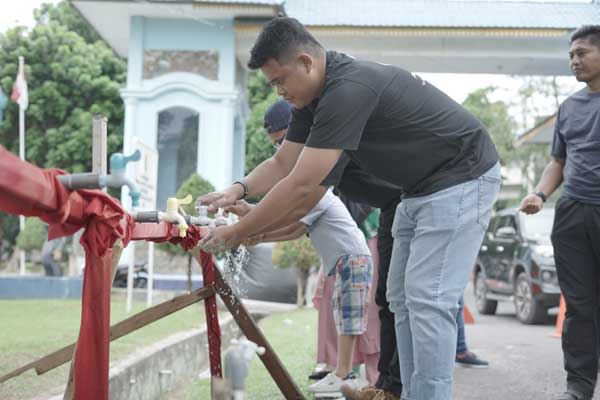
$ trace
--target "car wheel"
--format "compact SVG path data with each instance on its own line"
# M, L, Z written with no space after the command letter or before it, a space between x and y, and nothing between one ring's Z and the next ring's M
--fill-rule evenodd
M481 272L476 275L476 277L474 289L477 309L480 314L487 315L493 315L496 313L498 302L495 300L491 300L487 299L487 288L483 274Z
M545 322L547 318L547 310L542 303L536 300L533 295L528 277L526 273L522 272L517 278L514 288L514 299L516 315L520 322L527 324L540 324Z

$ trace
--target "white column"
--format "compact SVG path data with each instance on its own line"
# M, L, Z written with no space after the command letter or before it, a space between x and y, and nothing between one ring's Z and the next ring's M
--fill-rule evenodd
M132 150L132 139L136 134L137 103L137 99L133 98L124 98L125 106L124 137L123 152L126 156L131 154ZM130 241L129 245L122 251L120 263L128 264L127 294L126 305L126 311L130 312L132 308L133 296L133 280L135 261L135 241ZM126 210L131 210L131 200L129 196L129 187L123 186L121 193L121 201ZM126 168L126 174L131 177L133 173L133 166L129 163Z

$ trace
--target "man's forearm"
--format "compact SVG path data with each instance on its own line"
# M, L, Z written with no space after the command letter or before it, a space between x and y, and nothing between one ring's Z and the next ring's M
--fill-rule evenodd
M301 222L295 222L297 223L290 224L282 228L268 232L264 233L264 236L261 241L264 242L278 242L292 240L296 239L300 237L307 232L306 227Z
M541 178L535 190L537 192L543 192L546 197L550 197L553 193L561 184L563 180L563 173L564 161L560 161L555 159L548 163L544 170Z
M287 214L277 222L273 221L263 227L257 227L257 233L264 233L285 227L299 221L317 204L327 190L327 187L319 186L316 190L302 200L299 206Z
M248 189L247 197L254 197L266 194L270 190L282 179L289 173L279 160L273 157L264 161L260 164L249 174L243 179Z
M318 185L314 186L308 185L300 185L288 176L275 185L268 193L262 201L236 225L238 231L241 235L247 237L259 233L273 230L276 227L286 225L285 221L293 211L302 205L306 198L312 194L314 190L318 189Z

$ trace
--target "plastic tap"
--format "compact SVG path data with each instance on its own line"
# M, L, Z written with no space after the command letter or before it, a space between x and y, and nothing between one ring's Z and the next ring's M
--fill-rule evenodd
M121 153L114 153L110 159L110 174L108 175L97 173L84 173L61 175L57 179L67 188L71 190L86 189L100 189L106 187L110 187L119 189L123 186L128 186L129 190L129 194L132 200L132 208L138 207L141 193L136 183L130 178L126 176L125 172L126 166L128 162L141 160L141 153L138 149L131 156L125 156Z
M230 224L229 223L229 219L224 216L224 210L223 208L219 208L215 217L214 222L216 226L221 226Z
M141 152L137 149L132 155L126 156L121 153L115 153L110 156L110 175L102 175L100 178L100 185L118 188L125 186L129 187L129 192L132 202L132 207L134 208L139 206L139 200L141 196L141 193L136 183L130 178L126 176L126 166L128 162L137 161L141 160Z
M249 366L252 359L255 354L262 355L265 353L265 348L245 339L240 340L231 340L232 346L225 354L224 360L225 368L225 376L232 392L234 399L242 399L246 380L249 370Z
M169 222L176 223L178 224L179 233L180 237L185 237L188 226L184 217L179 213L178 208L180 205L184 205L192 203L192 197L190 193L183 199L178 199L174 197L167 198L167 202L166 211L163 215L163 219Z
M208 207L203 205L196 205L195 207L197 216L190 216L190 224L194 225L214 227L215 226L214 222L212 218L208 217Z

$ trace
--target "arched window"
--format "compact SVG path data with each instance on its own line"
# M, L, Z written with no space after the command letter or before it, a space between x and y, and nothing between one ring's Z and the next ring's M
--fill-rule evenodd
M199 125L199 112L183 107L172 107L161 111L158 115L157 149L159 153L157 206L160 210L165 207L167 198L175 195L178 188L191 174L197 172L197 160Z

